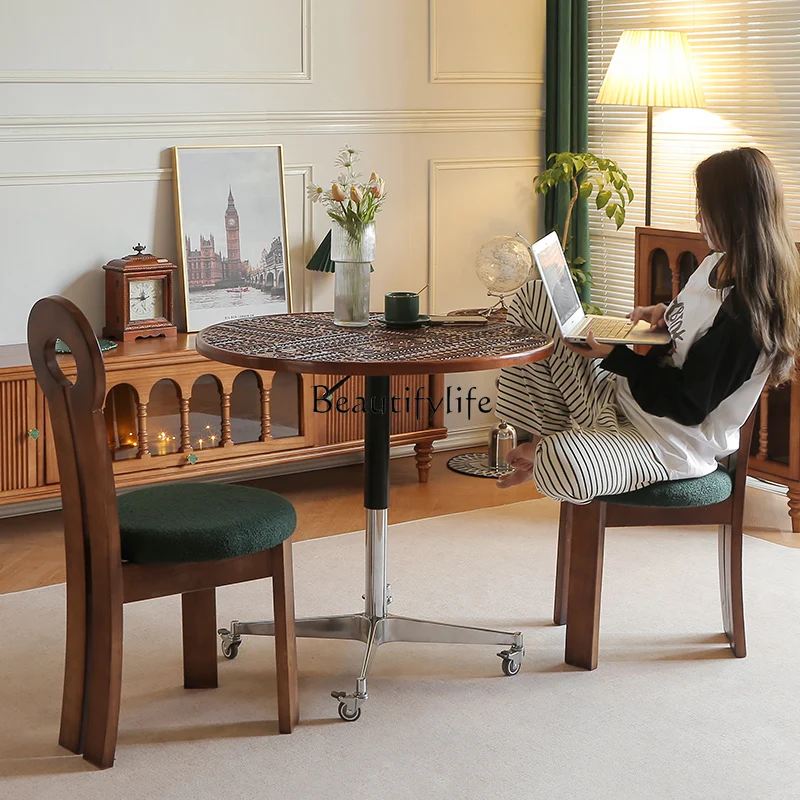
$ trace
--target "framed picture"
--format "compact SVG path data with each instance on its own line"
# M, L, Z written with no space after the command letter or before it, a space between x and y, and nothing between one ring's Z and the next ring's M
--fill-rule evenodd
M291 312L291 302L282 149L280 145L173 147L176 217L186 316L187 331L192 332L223 321L248 317Z

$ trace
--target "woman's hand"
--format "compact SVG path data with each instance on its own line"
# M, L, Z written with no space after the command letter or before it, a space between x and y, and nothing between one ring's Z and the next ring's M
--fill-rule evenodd
M636 307L628 316L634 324L640 320L644 320L650 323L652 331L658 328L666 328L665 314L667 307L664 303L660 303L655 305L643 307Z
M572 343L562 339L564 345L573 352L581 356L588 358L605 359L613 350L616 345L598 343L592 331L590 331L587 336L586 343Z

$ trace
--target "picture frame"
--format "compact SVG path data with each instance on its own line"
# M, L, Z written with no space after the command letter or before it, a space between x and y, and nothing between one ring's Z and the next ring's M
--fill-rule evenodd
M196 332L208 326L235 319L292 312L292 303L282 145L220 145L216 146L173 146L173 175L179 262L187 332Z

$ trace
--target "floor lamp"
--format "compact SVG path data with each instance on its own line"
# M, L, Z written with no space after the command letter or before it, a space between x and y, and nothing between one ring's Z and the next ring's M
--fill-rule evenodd
M672 107L704 108L706 104L702 89L697 78L689 44L685 33L677 31L647 30L630 30L622 33L605 76L596 100L599 105L647 106L647 135L645 225L650 227L652 200L652 163L653 107Z

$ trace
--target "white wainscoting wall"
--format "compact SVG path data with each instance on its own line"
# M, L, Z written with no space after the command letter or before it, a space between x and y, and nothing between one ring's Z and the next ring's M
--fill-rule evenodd
M16 6L0 31L0 231L3 250L0 271L0 344L23 342L28 311L37 298L57 292L75 300L98 330L103 326L103 263L128 253L140 241L153 253L177 260L170 148L177 145L283 144L286 169L287 208L294 309L325 310L332 308L332 276L306 272L304 265L329 228L324 212L305 199L306 184L332 180L337 149L346 142L362 149L364 172L379 171L386 179L390 195L378 220L378 251L372 287L372 307L379 310L386 290L415 290L430 282L428 301L435 312L485 304L484 289L474 276L474 252L490 236L519 231L532 240L542 229L531 180L540 165L543 95L545 0L508 0L493 4L472 0L233 0L222 4L208 0L139 0L134 4L40 1ZM447 417L455 439L474 430L479 438L495 419ZM493 395L493 375L469 375L452 379Z

